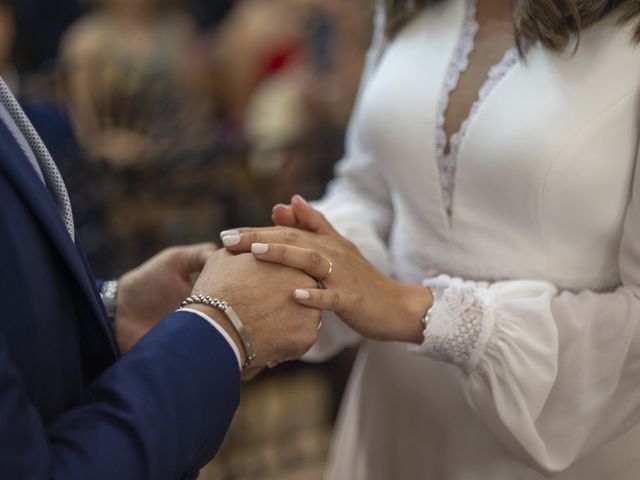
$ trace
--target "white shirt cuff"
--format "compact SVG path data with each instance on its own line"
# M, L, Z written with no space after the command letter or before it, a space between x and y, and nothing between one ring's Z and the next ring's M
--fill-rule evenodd
M238 349L235 343L227 332L214 320L203 312L193 309L187 308L183 308L178 311L184 311L196 314L205 320L213 326L225 339L229 343L237 359L240 371L242 368L242 363L240 354Z

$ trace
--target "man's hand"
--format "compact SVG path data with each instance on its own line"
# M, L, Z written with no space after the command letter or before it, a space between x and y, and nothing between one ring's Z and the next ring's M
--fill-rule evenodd
M299 270L258 261L250 253L235 256L224 250L220 250L210 257L194 287L193 294L209 295L228 302L236 312L243 323L250 337L257 357L252 366L257 367L273 362L280 362L299 358L315 343L320 319L320 310L304 307L296 302L292 295L293 290L301 285L310 288L316 285L313 279ZM221 312L204 305L189 305L213 318L229 333L236 343L244 362L244 348L236 332Z
M215 245L210 242L186 247L174 247L164 250L147 261L137 268L127 273L120 279L115 323L116 337L122 353L126 353L143 336L165 316L175 310L192 291L191 275L202 270L207 260L216 249Z

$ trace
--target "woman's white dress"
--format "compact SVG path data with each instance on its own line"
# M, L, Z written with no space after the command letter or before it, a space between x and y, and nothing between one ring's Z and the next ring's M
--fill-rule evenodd
M583 33L576 53L559 54L535 46L523 61L511 50L492 71L469 118L452 142L451 155L444 155L443 121L448 98L474 44L473 1L448 0L427 8L384 47L379 27L349 132L348 152L321 208L338 229L352 240L378 268L404 281L432 286L436 301L422 346L364 341L352 373L339 419L327 477L334 480L432 479L437 480L530 480L549 477L566 480L636 480L640 478L640 171L635 171L639 136L640 50L632 40L633 28L608 19ZM320 361L359 339L338 320L326 318L320 340L308 357Z

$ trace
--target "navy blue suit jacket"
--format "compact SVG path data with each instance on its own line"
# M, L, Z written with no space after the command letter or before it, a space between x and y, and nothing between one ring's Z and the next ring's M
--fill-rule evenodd
M21 480L60 479L171 480L194 477L198 469L216 454L239 401L239 376L237 360L230 346L214 328L198 316L184 311L169 315L121 359L111 328L80 246L70 239L50 195L4 124L0 121L0 478Z

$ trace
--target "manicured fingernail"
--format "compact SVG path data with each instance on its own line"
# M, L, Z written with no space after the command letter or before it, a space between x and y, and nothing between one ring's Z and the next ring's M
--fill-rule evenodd
M230 230L227 230L220 232L220 238L223 238L230 235L239 235L240 233L238 230L234 229Z
M301 202L305 205L308 205L308 202L300 195L294 195L294 199L296 199Z
M241 239L241 235L239 234L229 234L229 235L222 237L222 242L225 247L231 247L236 246L240 243Z
M251 252L254 254L258 255L262 255L267 253L269 249L269 245L268 244L258 243L253 243L251 246Z
M310 297L310 293L306 290L300 289L298 289L294 291L294 297L299 300L308 300Z

